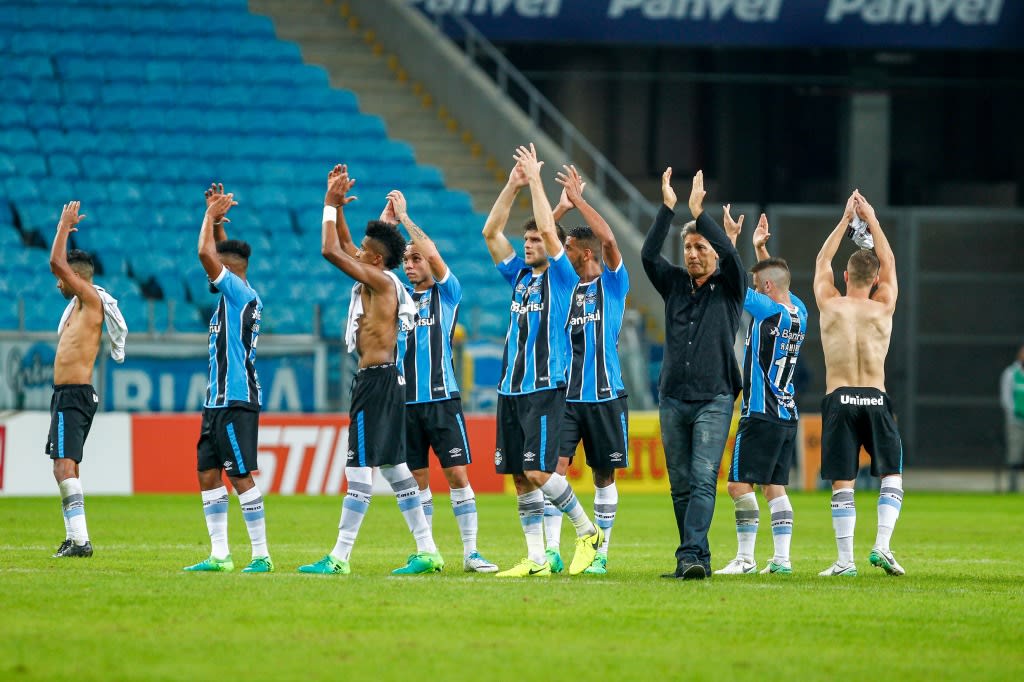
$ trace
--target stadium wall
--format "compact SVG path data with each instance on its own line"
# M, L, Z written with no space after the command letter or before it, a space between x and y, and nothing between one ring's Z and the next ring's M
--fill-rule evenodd
M86 444L81 477L91 494L194 493L196 489L195 448L202 418L198 413L180 414L98 413ZM265 492L289 495L341 495L349 436L347 415L301 415L265 412L260 418L258 483ZM42 411L11 412L0 418L0 496L52 495L55 491L52 476L44 451L50 416ZM617 483L622 493L668 492L668 484L657 411L632 413L627 467L619 472ZM497 425L492 415L466 415L467 435L474 458L469 466L473 488L479 492L513 492L510 479L496 474L491 463ZM804 415L802 419L798 455L800 465L792 480L794 488L813 489L817 487L820 458L820 415ZM569 469L568 477L588 490L591 475L580 452ZM447 485L435 457L431 459L431 487L438 492L447 492ZM729 468L736 425L735 418L722 460L720 480L724 483ZM390 494L387 484L376 476L375 493Z

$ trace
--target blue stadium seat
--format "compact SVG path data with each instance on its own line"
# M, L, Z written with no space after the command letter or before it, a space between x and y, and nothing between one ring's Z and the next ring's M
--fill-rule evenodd
M206 331L209 327L208 320L202 318L199 309L194 306L183 301L178 301L174 307L171 316L173 328L178 332L187 333L194 333ZM212 295L207 297L212 299ZM212 300L210 304L212 307Z
M101 60L81 57L69 57L58 58L57 63L57 69L61 78L66 81L77 82L90 81L103 82L106 78L105 62Z
M40 79L53 79L54 71L50 59L44 56L29 56L16 59L5 59L4 68L4 75L10 78L17 78L29 81Z
M20 151L34 151L37 147L37 137L31 129L22 127L20 128L10 128L0 131L0 148L9 152Z

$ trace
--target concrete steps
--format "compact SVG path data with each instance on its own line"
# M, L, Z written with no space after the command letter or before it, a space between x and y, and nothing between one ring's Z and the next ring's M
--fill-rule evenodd
M437 102L406 79L400 65L373 36L360 28L357 20L344 15L343 4L316 0L249 0L250 11L271 17L280 38L297 42L305 62L323 66L328 72L331 86L353 90L358 96L362 112L382 116L390 136L412 144L418 162L439 167L449 187L470 193L475 211L487 213L504 183L504 173L500 179L483 154L468 141L451 120L442 120ZM518 207L513 216L514 224L523 220Z

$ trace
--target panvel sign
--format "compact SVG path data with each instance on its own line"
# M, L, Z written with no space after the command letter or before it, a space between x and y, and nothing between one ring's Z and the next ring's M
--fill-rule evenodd
M813 47L1022 49L1020 33L1024 28L1024 2L1001 0L408 0L429 15L461 14L492 41L627 43L763 47ZM459 32L450 22L445 22L446 31Z
M141 356L129 354L123 364L105 363L105 380L101 398L105 409L115 411L155 411L164 412L201 410L206 397L208 381L208 360L204 357L169 357ZM320 393L317 386L316 352L310 351L277 356L260 353L256 362L257 374L262 388L264 409L271 411L312 412L322 407L317 398Z

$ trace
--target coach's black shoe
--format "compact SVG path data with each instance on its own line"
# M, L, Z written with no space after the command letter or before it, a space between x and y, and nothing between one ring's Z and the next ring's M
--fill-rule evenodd
M699 563L682 563L679 568L679 578L683 580L702 580L709 577L710 573L704 565Z
M65 539L56 551L52 556L52 558L57 558L63 556L63 554L69 547L73 542L69 539Z
M77 545L72 543L61 553L55 556L64 557L91 557L93 554L93 550L91 542L87 541L82 545Z

